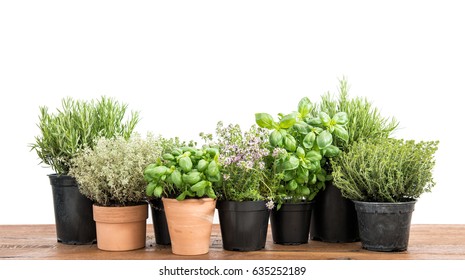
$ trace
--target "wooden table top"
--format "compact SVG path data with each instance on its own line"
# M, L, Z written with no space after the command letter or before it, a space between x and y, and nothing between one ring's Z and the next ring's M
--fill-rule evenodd
M145 248L137 250L122 252L111 252L99 250L96 245L67 245L56 242L55 225L0 225L0 259L29 260L128 260L263 260L381 260L465 260L465 225L433 225L413 224L411 227L408 251L402 252L373 252L362 249L360 242L346 243L328 243L310 240L308 244L296 245L278 245L273 243L270 228L268 232L266 245L263 250L250 252L239 252L223 250L219 224L213 224L210 250L208 254L197 256L180 256L172 254L170 246L164 246L155 244L153 225L147 223L147 239Z

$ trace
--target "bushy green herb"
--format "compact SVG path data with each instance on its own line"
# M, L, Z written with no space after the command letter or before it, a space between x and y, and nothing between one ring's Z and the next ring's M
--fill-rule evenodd
M137 134L133 134L128 140L121 136L109 139L105 138L99 138L93 148L88 147L74 157L69 173L71 176L75 177L78 183L80 192L98 204L104 206L118 206L138 204L145 199L145 190L146 184L143 173L146 166L161 156L161 138L156 138L149 134L145 140Z
M226 128L221 121L217 123L215 135L202 133L200 135L206 142L208 146L218 148L220 153L219 160L222 170L223 177L220 183L217 191L218 199L232 201L251 201L266 200L270 201L272 199L273 191L268 181L270 171L266 167L266 162L269 152L268 131L253 125L247 130L243 132L238 124L229 124Z
M187 197L199 198L208 197L216 199L216 194L214 190L215 184L221 181L221 169L218 161L219 153L218 149L212 148L204 148L200 149L190 146L173 146L174 141L164 150L162 156L148 165L144 171L144 176L146 183L146 194L150 197L164 197L175 198L178 200L183 200Z
M333 145L333 139L338 137L342 141L347 141L348 135L345 127L348 118L346 112L336 112L333 116L322 111L316 115L312 114L315 105L306 97L300 100L297 111L286 115L280 113L278 121L274 120L272 116L266 113L257 113L255 117L258 125L271 131L269 138L272 149L271 155L272 159L270 168L275 177L279 179L279 183L275 192L275 198L278 203L278 207L284 202L299 202L303 200L312 200L318 192L325 186L325 182L332 178L323 167L329 158L337 156L340 152L339 148Z
M110 98L104 97L98 100L85 101L77 100L68 97L62 100L62 106L57 113L50 113L47 107L40 107L39 123L38 124L41 134L35 137L35 143L30 145L31 149L36 151L42 163L49 165L57 174L67 174L70 167L70 160L85 147L94 147L96 139L101 137L110 138L121 136L128 140L139 120L138 112L132 112L128 120L124 120L128 106Z
M399 123L394 117L389 118L381 116L381 113L378 108L374 107L373 103L366 99L361 97L349 98L347 79L341 79L339 85L339 93L336 99L334 98L328 93L321 97L321 102L312 108L313 114L317 114L320 112L325 112L330 115L334 115L339 111L347 113L348 119L346 125L346 129L348 133L347 141L339 139L334 139L334 144L343 150L346 150L353 142L381 138L388 138L394 130L398 127Z
M435 164L434 155L440 142L436 141L420 142L416 143L412 140L404 140L380 138L376 140L355 142L347 152L341 154L337 159L332 162L334 183L341 191L344 197L354 200L376 202L397 202L408 201L418 198L423 192L429 192L435 184L432 174L432 170Z

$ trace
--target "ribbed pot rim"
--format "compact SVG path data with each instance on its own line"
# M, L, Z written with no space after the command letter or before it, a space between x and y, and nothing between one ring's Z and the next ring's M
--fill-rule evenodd
M267 211L266 205L266 201L233 201L221 200L217 202L216 208L221 211L232 211L236 212L255 211Z
M367 213L382 213L386 214L393 213L409 213L414 211L414 207L417 201L417 200L408 201L404 202L373 202L359 201L353 200L355 206L356 212Z
M140 205L115 207L117 206L99 206L95 204L93 206L93 217L96 222L109 223L128 223L142 221L148 218L148 203L144 203Z

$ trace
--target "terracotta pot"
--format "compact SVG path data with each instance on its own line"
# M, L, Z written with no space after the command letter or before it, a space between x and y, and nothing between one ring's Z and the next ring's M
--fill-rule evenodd
M97 239L97 247L102 250L111 251L124 251L133 250L145 247L146 239L146 220L148 217L148 205L144 204L135 206L113 207L108 207L98 206L94 204L93 207L93 215L96 223Z
M216 200L210 198L194 199L186 199L182 201L178 201L175 199L162 198L168 225L171 242L172 253L179 255L198 255L205 254L209 252L213 218L216 204Z

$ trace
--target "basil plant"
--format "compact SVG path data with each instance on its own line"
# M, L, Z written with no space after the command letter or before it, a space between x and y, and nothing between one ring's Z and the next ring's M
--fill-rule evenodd
M220 166L218 162L219 152L217 148L205 148L199 149L191 147L182 147L180 148L175 148L168 152L165 151L161 158L146 167L144 171L144 178L148 184L146 188L146 195L150 197L164 197L175 198L178 200L183 200L187 197L199 198L206 197L216 199L216 195L214 189L214 184L221 181Z
M272 168L276 183L275 198L279 208L282 203L287 202L293 203L313 200L317 193L325 187L325 182L332 179L330 172L327 170L328 158L339 156L341 150L333 144L333 138L337 137L344 141L348 141L348 133L345 127L349 119L345 112L338 112L332 116L324 112L313 115L315 111L312 102L305 96L298 104L298 111L286 115L280 114L277 122L269 113L255 113L256 122L260 127L270 130L269 139L271 146L271 159L269 168Z

